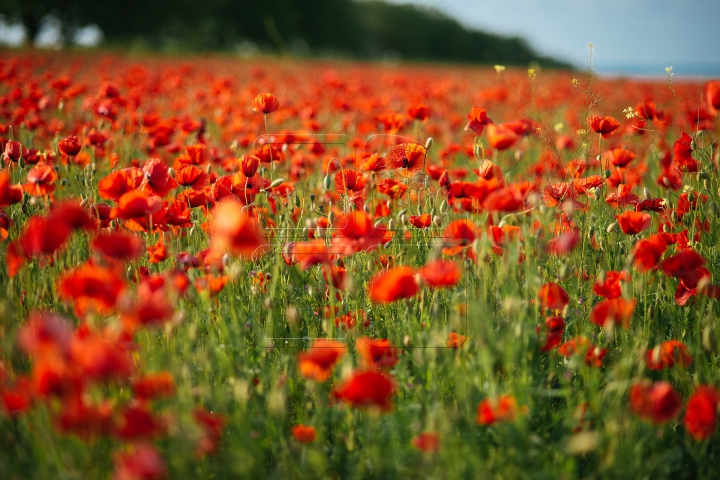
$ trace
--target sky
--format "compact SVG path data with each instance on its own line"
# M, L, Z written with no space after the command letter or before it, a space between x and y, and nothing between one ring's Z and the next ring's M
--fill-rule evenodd
M611 74L666 75L665 68L672 66L675 75L720 76L720 0L387 0L393 3L409 3L433 7L457 19L465 25L504 35L518 35L527 39L537 52L572 62L577 67L586 67L588 63L588 43L595 44L594 68L601 73Z

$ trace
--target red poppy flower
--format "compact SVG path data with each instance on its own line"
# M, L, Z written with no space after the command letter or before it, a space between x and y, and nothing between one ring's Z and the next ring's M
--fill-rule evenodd
M29 195L37 197L41 197L49 194L55 191L56 187L55 183L58 177L52 165L43 164L41 165L37 165L30 170L27 175L27 183L23 185L24 191Z
M98 192L101 198L111 200L117 200L125 194L138 188L141 184L143 180L143 171L138 168L133 167L119 170L109 174L101 179L98 184Z
M154 445L147 443L139 443L133 445L130 451L125 453L120 454L115 457L115 465L114 480L162 480L168 476L166 464Z
M438 259L428 262L424 267L419 270L419 273L422 278L424 283L434 288L441 287L450 287L456 285L460 280L462 273L460 268L455 261Z
M300 424L292 427L292 434L295 440L300 443L313 443L317 437L317 433L315 427Z
M347 352L346 345L342 342L331 340L317 339L313 343L309 350L298 354L298 361L301 374L306 378L319 382L324 382L329 378L336 363L342 359Z
M547 248L548 252L557 255L564 255L574 250L580 242L581 237L577 230L572 229L562 233L558 236L551 239L548 243Z
M505 150L513 146L520 138L514 131L505 124L496 125L492 123L487 123L487 131L488 141L493 148L499 151Z
M145 192L151 195L155 195L162 197L166 196L170 191L177 187L177 183L170 175L168 166L164 161L158 158L152 158L144 165L142 170L143 174L143 180L142 185Z
M399 169L416 170L423 166L422 163L427 153L425 147L421 145L413 143L404 143L394 146L385 158L385 164L387 168L394 169Z
M113 309L120 295L125 290L125 282L115 272L92 264L88 263L66 273L58 279L58 293L64 300L73 302L76 314L81 317L91 308L97 309L98 313L105 314Z
M642 212L632 211L628 211L615 216L622 231L627 235L633 235L648 229L650 226L652 218L649 214Z
M523 413L523 410L518 407L516 399L512 395L504 394L496 398L486 398L479 403L476 421L478 425L492 425L501 422L513 422L519 413Z
M209 185L210 177L204 170L194 165L186 165L178 169L176 176L176 183L182 186L188 186L195 190L201 190Z
M684 248L678 253L664 260L660 265L666 276L678 278L691 288L695 286L701 274L700 268L706 264L706 260L692 248Z
M665 252L668 246L663 236L661 235L653 235L648 238L640 240L634 245L633 250L634 262L637 269L641 271L645 271L656 268L659 260Z
M417 228L422 229L429 227L432 219L430 214L423 214L421 215L413 215L408 218L409 223Z
M404 266L400 266L378 273L371 278L368 286L368 290L371 300L376 303L390 303L400 299L410 298L416 295L419 291L419 287L415 279L416 271L412 268Z
M455 332L450 332L448 336L448 340L446 343L447 347L455 349L462 348L468 338Z
M62 154L70 156L76 156L80 152L81 148L81 142L77 136L70 136L61 139L58 143L58 149Z
M171 397L175 394L176 389L174 379L171 373L166 371L149 373L133 381L133 388L137 397L144 400L148 400Z
M12 205L18 203L22 200L23 193L22 186L18 185L12 185L10 182L10 176L8 172L3 169L0 173L0 208Z
M610 116L601 117L601 116L594 115L587 118L587 122L591 129L602 136L602 138L608 138L618 129L620 125L618 121L614 118Z
M488 194L483 202L483 207L490 211L511 212L515 212L521 209L524 204L524 194L515 186L508 186L493 191Z
M654 370L663 370L671 367L677 364L684 368L692 364L694 358L690 355L688 347L683 342L675 340L667 341L656 347L647 351L645 357L645 362L649 369Z
M17 162L28 154L28 149L18 141L8 141L5 145L4 151L2 157L5 162Z
M623 298L613 298L604 300L595 305L591 313L590 318L590 322L602 327L608 323L625 328L629 328L629 323L635 308L636 300L627 300Z
M635 383L630 389L629 395L630 405L633 411L642 418L650 421L655 424L661 424L666 423L674 419L679 412L682 406L682 399L669 382L661 381L654 383L645 380Z
M259 224L244 211L240 202L228 197L219 202L213 211L210 229L213 246L222 251L226 250L234 255L246 258L256 258L264 253L267 248L267 242L262 234Z
M708 106L716 112L720 110L720 80L711 80L705 84L704 89L704 96Z
M559 285L553 282L549 282L541 286L538 292L538 300L541 307L553 310L562 310L569 302L570 298L566 291Z
M605 279L602 283L599 278L593 286L593 290L595 294L609 299L620 297L622 293L621 290L621 282L630 282L631 278L627 271L609 271L605 273Z
M440 435L434 432L424 432L414 437L411 441L412 446L417 449L424 452L436 453L439 451Z
M391 368L395 366L399 360L398 357L398 348L393 346L388 339L375 340L365 337L361 337L356 342L356 348L360 356L362 366L369 369L376 368Z
M269 93L261 93L256 96L252 102L252 107L253 111L257 112L261 112L264 114L268 114L276 111L280 108L280 104L278 99L273 94Z
M141 191L134 190L122 195L118 201L118 205L112 208L111 215L112 218L131 219L139 219L143 220L147 217L161 210L162 206L162 201L160 197L153 195L149 195Z
M129 345L125 342L121 342L116 338L105 336L84 326L76 331L71 342L71 360L85 378L95 381L102 381L112 379L127 378L132 375L135 367L129 351Z
M144 247L142 240L137 235L118 233L110 233L106 234L101 234L92 241L92 248L101 252L106 256L118 260L132 260L136 259L143 253Z
M254 176L259 166L260 160L257 156L249 154L242 154L239 160L240 167L242 172L245 176L249 178Z
M696 440L705 440L711 438L716 430L718 413L717 409L720 402L720 395L715 387L708 385L699 385L688 401L683 422L688 433Z
M469 121L465 127L465 130L471 130L478 135L482 134L484 128L490 121L487 117L486 109L483 107L472 107L471 112L467 116Z
M537 326L537 333L542 336L540 338L542 345L540 348L540 352L547 352L553 350L561 344L564 331L566 324L562 317L547 317L543 326Z
M392 398L396 389L394 383L389 377L382 373L366 371L354 371L346 381L333 390L333 396L338 399L350 404L355 407L369 407L378 408L382 411L388 411L392 409Z

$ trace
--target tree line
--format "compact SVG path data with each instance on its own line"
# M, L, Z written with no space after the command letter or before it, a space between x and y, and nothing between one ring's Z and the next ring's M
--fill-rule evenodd
M228 0L125 0L118 2L103 2L84 0L4 0L0 5L0 15L23 24L30 40L38 33L44 18L51 16L60 21L63 33L69 38L76 29L89 24L96 24L103 32L105 43L111 45L133 44L156 50L231 51L241 44L250 42L261 50L281 53L341 56L366 59L376 59L391 54L407 60L425 60L466 63L500 63L508 65L526 65L532 62L549 67L571 67L566 63L537 53L521 37L506 37L464 27L456 20L436 10L418 6L390 4L380 1L328 0L265 0L248 2Z

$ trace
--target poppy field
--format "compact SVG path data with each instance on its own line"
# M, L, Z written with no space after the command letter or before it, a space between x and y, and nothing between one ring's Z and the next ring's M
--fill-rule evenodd
M718 431L720 294L718 139L720 132L720 80L694 80L672 75L653 80L599 78L591 72L412 64L399 65L261 58L138 56L98 53L2 51L0 59L0 479L327 478L712 478L720 464Z

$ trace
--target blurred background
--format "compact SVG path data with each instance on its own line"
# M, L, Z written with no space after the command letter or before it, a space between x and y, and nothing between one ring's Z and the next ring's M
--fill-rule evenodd
M720 74L720 2L716 0L606 0L600 1L580 0L451 0L264 0L260 2L239 2L235 0L125 0L117 3L88 0L3 0L0 4L0 45L52 48L97 46L171 52L226 52L246 57L264 54L289 55L297 57L351 58L390 61L432 61L461 63L583 68L588 66L588 43L595 44L594 69L604 74L664 76L666 67L673 66L676 75L709 76Z

